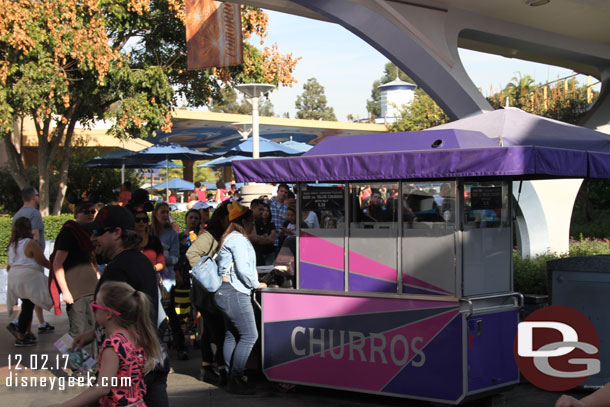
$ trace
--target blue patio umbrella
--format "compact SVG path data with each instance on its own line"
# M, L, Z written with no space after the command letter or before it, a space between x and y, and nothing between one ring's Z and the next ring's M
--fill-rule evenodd
M159 160L165 160L167 164L166 167L168 176L169 174L169 160L173 159L180 160L199 160L211 157L210 154L186 147L173 143L161 143L140 151L130 156L133 158L146 160L150 159ZM169 197L169 186L166 190L167 197Z
M273 156L278 157L299 155L303 152L284 145L262 138L260 139L259 152L261 157L266 157ZM216 156L247 156L251 159L253 146L252 138L249 138L236 146L223 152L218 152Z
M233 162L238 160L253 159L251 157L236 155L237 156L221 157L217 158L206 163L200 164L196 166L198 167L215 168L231 166Z
M306 143L299 142L295 141L293 141L291 136L291 139L280 144L291 148L294 149L303 153L308 151L313 148L313 146Z
M85 163L84 167L89 168L121 168L121 182L124 183L124 168L143 168L145 165L154 164L149 161L137 160L129 157L135 152L130 150L120 148L96 157Z
M155 185L150 188L155 189L167 189L186 190L190 190L190 191L194 190L194 183L178 178L171 178L168 183L167 181Z

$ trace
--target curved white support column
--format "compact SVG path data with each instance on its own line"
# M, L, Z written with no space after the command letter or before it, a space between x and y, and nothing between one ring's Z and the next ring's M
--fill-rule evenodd
M527 258L549 253L567 253L569 249L569 234L570 222L574 203L583 179L560 179L552 180L523 181L519 195L519 181L513 182L513 194L518 203L516 218L519 235L518 236L522 257Z

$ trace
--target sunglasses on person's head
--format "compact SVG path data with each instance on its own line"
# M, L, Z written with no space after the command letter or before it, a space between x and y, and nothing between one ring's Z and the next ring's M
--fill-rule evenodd
M112 231L116 229L116 227L105 227L107 228L99 229L95 229L91 232L94 236L98 237L106 233L107 232Z
M122 315L119 312L115 310L96 303L94 302L91 303L92 311L94 314L96 311L96 309L104 310L112 313L118 316Z

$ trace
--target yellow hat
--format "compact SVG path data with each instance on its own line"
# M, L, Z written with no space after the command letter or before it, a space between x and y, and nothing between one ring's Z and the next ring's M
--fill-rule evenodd
M240 217L246 213L247 213L249 209L247 207L240 205L238 201L233 201L228 205L229 217L229 221L232 221Z

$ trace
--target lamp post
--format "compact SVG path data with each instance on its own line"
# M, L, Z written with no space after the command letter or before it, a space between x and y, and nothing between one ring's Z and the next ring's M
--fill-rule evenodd
M259 113L259 99L265 94L275 89L275 85L252 83L254 84L244 84L236 85L236 89L244 94L252 106L252 126L253 148L252 158L256 159L259 158L259 123L258 119Z
M240 122L236 123L233 123L231 127L235 128L242 138L242 140L247 140L252 131L252 123L250 122Z

